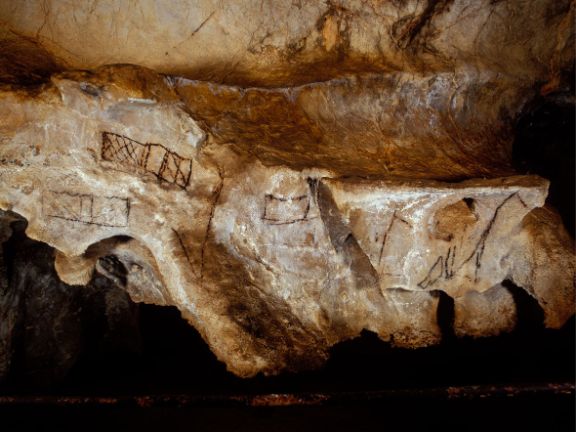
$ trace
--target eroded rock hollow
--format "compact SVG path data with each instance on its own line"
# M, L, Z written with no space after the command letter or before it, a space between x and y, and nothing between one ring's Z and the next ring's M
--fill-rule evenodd
M0 2L2 22L0 113L0 208L27 219L26 235L56 248L55 269L67 285L87 285L96 272L114 278L108 262L112 255L127 269L122 284L134 301L176 306L230 371L244 377L320 366L332 345L369 330L400 347L419 347L438 343L443 336L437 319L440 291L454 300L454 330L457 336L491 336L513 329L517 320L516 306L506 284L517 284L540 303L547 327L560 328L574 312L574 244L555 211L546 204L549 181L534 175L518 175L512 167L513 126L524 106L536 96L564 90L574 59L574 2L553 0L525 2L505 1L310 1L220 2L134 2Z

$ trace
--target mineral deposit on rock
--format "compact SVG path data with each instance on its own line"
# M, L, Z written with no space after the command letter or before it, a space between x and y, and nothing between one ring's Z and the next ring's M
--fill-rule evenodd
M326 360L330 346L369 330L398 347L422 347L441 341L438 307L442 294L454 299L454 330L457 336L489 336L513 329L517 318L516 306L506 284L517 284L540 303L547 327L560 328L574 312L574 255L572 241L555 212L545 204L549 183L539 176L517 175L511 165L512 124L526 102L538 92L544 94L564 85L562 71L573 58L573 1L535 1L529 9L516 2L460 1L236 2L225 8L219 2L117 2L117 10L104 1L82 4L54 1L0 2L5 59L0 64L4 84L0 89L0 207L27 219L26 235L56 248L55 268L62 280L71 285L87 285L96 272L115 278L107 260L114 255L127 270L123 285L134 301L176 306L231 371L243 377L316 367Z

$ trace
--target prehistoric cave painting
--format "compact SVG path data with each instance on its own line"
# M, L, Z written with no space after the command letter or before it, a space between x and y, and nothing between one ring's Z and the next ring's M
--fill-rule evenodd
M178 243L178 244L182 251L188 263L192 266L192 262L188 251L185 244L182 236L176 229L172 228L172 231Z
M509 203L514 197L523 207L527 207L523 200L519 196L518 191L510 195L499 204L492 217L488 222L471 254L463 261L458 270L475 257L475 270L474 283L478 282L478 272L482 264L482 260L484 253L487 239L492 230L502 208Z
M425 289L429 288L442 278L446 280L452 279L455 275L454 264L456 253L456 246L449 247L446 256L439 256L429 270L426 276L418 285L420 288ZM464 263L463 263L458 270L459 270L463 267Z
M390 219L390 221L387 226L382 237L381 243L378 260L378 265L382 264L383 255L387 242L388 238L392 231L395 223L401 223L408 227L412 228L412 226L404 219L397 215L397 211L394 210Z
M374 238L374 245L371 249L375 251L370 255L376 269L387 285L406 284L406 278L401 269L401 265L409 251L406 240L412 235L413 229L411 224L405 220L395 209L383 224L379 224L382 228L376 230Z
M202 270L202 264L200 261L200 269L196 264L190 249L190 232L180 231L174 228L171 228L173 234L173 238L175 249L173 250L174 258L179 256L186 260L191 271L195 277L200 277Z
M160 180L186 188L190 180L192 169L192 160L183 157L159 144L150 143L144 144L130 138L117 134L109 132L102 132L102 139L101 156L103 160L117 163L123 166L141 168L148 172L153 174Z
M523 207L527 207L516 191L510 195L501 202L496 208L492 216L488 221L473 249L459 265L455 268L455 260L457 253L457 249L456 245L450 246L447 251L446 256L438 256L425 277L418 285L421 289L427 289L441 279L447 280L451 279L470 262L474 262L474 283L477 283L479 279L478 274L481 267L487 240L496 222L503 207L509 203L515 198Z
M364 253L369 259L371 264L378 274L382 286L403 286L408 282L402 268L402 264L410 250L410 240L413 236L413 226L394 204L386 208L375 211L367 211L363 208L359 207L346 211L344 215L351 230L358 242Z
M42 203L43 215L47 217L61 219L84 224L101 226L106 227L127 227L130 210L130 203L129 199L115 196L99 196L91 194L84 194L60 191L45 191L42 198Z
M308 216L310 209L310 199L309 195L303 195L292 197L282 197L271 194L265 194L265 204L262 219L266 224L273 225L284 225L309 220Z

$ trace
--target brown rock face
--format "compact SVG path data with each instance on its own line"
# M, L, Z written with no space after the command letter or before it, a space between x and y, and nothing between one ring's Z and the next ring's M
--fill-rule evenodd
M96 272L115 279L109 260L112 255L127 268L123 284L134 301L176 306L233 373L243 376L317 367L325 361L329 347L366 329L399 347L418 347L438 343L443 335L437 320L440 291L454 299L454 329L457 336L489 336L513 329L517 318L515 302L506 287L511 282L527 291L542 306L547 327L560 328L574 312L574 256L572 242L557 215L545 205L549 181L537 176L518 176L512 168L512 125L521 108L535 93L561 88L566 65L573 61L571 17L574 9L572 2L536 1L530 9L511 2L293 2L239 2L224 9L209 2L171 2L172 7L160 10L157 2L142 1L137 12L129 1L113 7L97 1L91 10L51 2L27 2L30 19L22 20L24 2L0 2L6 59L0 66L5 84L0 91L0 206L28 219L27 235L56 248L55 268L64 283L86 286ZM50 80L36 87L19 85L50 75ZM10 61L25 50L31 63ZM121 62L139 66L101 66Z
M5 79L22 79L28 70L37 76L57 68L76 69L92 69L109 64L125 63L136 64L164 73L208 81L254 86L276 87L322 81L358 73L374 73L407 72L411 74L429 74L462 72L483 75L487 72L497 74L499 79L528 80L556 76L569 64L573 56L572 42L573 2L569 0L536 0L527 5L521 1L463 0L333 0L322 2L314 0L279 1L241 0L232 5L215 0L184 1L180 0L124 2L111 3L50 0L0 1L1 32L6 56L3 65Z

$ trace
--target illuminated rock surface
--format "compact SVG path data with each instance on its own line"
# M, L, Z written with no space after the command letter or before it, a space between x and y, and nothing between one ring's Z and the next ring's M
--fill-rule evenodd
M176 306L232 372L242 376L318 367L326 360L329 347L369 329L398 347L424 347L442 340L437 311L442 292L454 299L454 332L459 336L491 336L514 328L517 308L505 285L512 283L526 290L543 308L547 327L560 328L574 312L574 259L572 241L557 215L545 205L549 182L537 176L517 176L512 167L512 124L528 99L563 86L562 70L574 55L569 49L573 8L569 2L536 1L529 12L508 2L355 2L346 6L313 2L260 9L253 3L211 11L211 2L202 2L187 15L179 12L184 5L174 1L170 16L155 14L150 2L142 2L138 14L125 3L118 12L98 2L80 26L55 2L47 2L24 22L20 2L1 2L6 60L1 67L5 83L0 92L0 206L27 219L26 235L56 248L55 268L64 283L85 286L99 273L123 285L134 301ZM84 36L103 23L118 31ZM23 51L34 65L9 60ZM50 79L39 87L26 85L50 74ZM108 48L109 37L127 40ZM119 280L116 259L126 270ZM140 66L98 66L122 62ZM90 68L90 72L56 70Z

